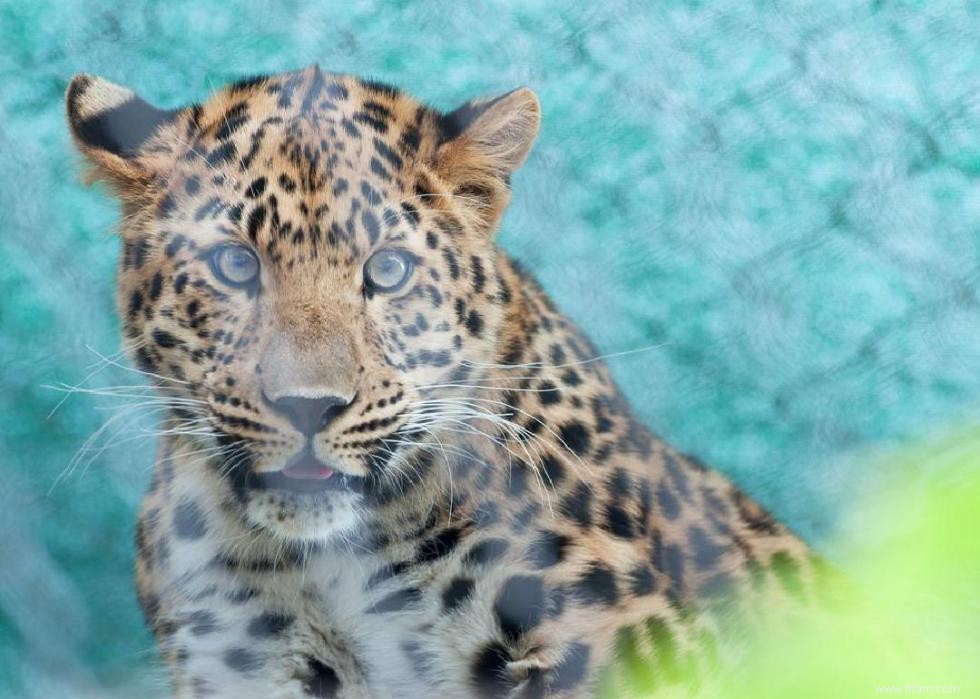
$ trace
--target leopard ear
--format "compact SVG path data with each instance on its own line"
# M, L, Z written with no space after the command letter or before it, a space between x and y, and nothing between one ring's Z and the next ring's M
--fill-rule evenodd
M123 188L145 184L156 174L161 158L147 153L145 147L154 135L166 125L174 123L181 111L160 109L149 104L129 89L96 76L78 74L71 80L66 93L67 120L74 142L93 169L94 178L108 180Z
M442 118L443 149L449 146L448 150L465 150L467 156L483 160L480 164L506 177L522 165L530 150L538 131L540 123L540 103L534 92L526 88L520 88L494 98L468 102Z
M453 186L454 193L466 198L478 208L482 219L491 227L496 225L509 199L509 176L524 163L536 137L540 123L540 103L534 92L526 88L520 88L494 98L469 102L450 113L443 115L440 121L441 140L436 157L436 168L441 177Z

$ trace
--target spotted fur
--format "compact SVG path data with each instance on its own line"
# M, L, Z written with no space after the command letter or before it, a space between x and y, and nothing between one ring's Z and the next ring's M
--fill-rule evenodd
M102 78L77 75L67 93L68 124L94 175L112 185L124 208L117 301L127 347L167 408L153 482L141 509L136 540L139 596L180 696L324 697L453 696L590 696L609 661L618 657L658 684L671 684L685 668L710 665L715 599L808 596L813 567L806 546L725 478L673 449L639 425L592 346L521 267L494 245L493 234L509 199L509 176L526 158L539 125L538 99L526 88L441 113L388 86L313 68L227 86L201 104L163 111ZM373 252L387 247L402 250L415 268L405 288L387 295L365 284L363 266ZM230 289L208 263L214 248L231 243L253 250L262 268L254 286ZM330 418L305 435L282 400L331 401ZM282 469L304 449L334 475L318 481L287 478Z

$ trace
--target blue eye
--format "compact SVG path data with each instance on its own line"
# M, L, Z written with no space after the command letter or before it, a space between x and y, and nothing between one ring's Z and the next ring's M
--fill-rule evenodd
M403 251L395 249L383 249L378 251L369 258L364 267L364 277L366 285L377 292L391 293L401 288L410 277L413 271L413 262L410 256Z
M213 272L220 281L230 286L239 288L250 286L257 279L259 271L259 261L253 252L240 245L223 245L211 250L210 265Z

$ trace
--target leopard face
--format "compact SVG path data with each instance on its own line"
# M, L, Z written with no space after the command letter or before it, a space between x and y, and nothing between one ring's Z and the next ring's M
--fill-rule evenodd
M98 176L113 185L125 208L117 296L126 344L140 369L157 385L169 411L168 428L192 436L200 446L200 480L251 523L292 539L316 540L356 527L377 504L404 495L425 478L424 461L413 457L427 441L426 418L446 386L463 384L472 367L492 361L508 289L497 274L492 236L508 200L508 175L524 161L538 127L538 100L525 89L442 114L387 86L312 69L250 80L225 88L203 103L167 112L150 106L128 90L91 76L77 76L69 88L68 111L74 139Z

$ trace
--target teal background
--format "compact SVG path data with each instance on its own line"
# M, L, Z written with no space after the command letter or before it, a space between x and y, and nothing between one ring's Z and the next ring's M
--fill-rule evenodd
M524 84L538 91L544 108L543 132L527 166L514 179L515 201L504 222L501 244L531 267L563 308L589 331L605 354L651 348L609 361L643 419L660 434L726 472L831 557L842 513L888 475L889 460L869 457L950 425L974 422L980 407L980 6L977 2L802 1L428 3L328 2L119 3L114 0L9 2L0 6L0 697L143 696L162 685L131 587L133 514L152 461L152 416L132 407L70 474L58 480L87 437L128 400L75 393L51 415L63 394L44 386L62 382L97 387L137 383L126 371L99 361L119 350L112 289L118 210L102 190L82 188L62 117L62 96L69 77L79 71L103 74L165 107L201 99L214 87L247 74L295 69L316 61L325 69L366 74L389 81L442 108Z

